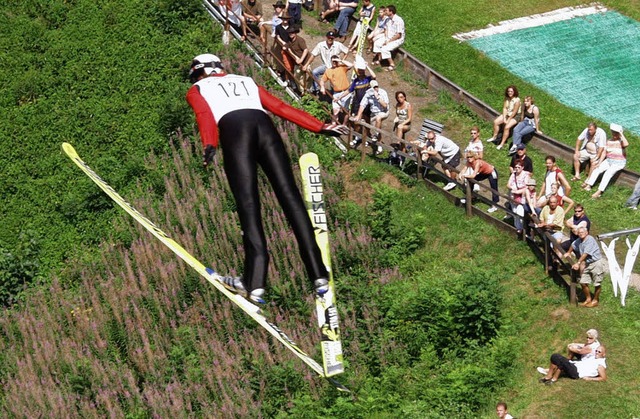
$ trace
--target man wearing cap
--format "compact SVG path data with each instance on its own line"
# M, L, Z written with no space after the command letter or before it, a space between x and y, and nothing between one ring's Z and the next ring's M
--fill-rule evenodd
M572 181L580 180L580 170L583 163L590 162L589 174L593 171L597 162L604 152L607 138L606 133L602 128L598 127L595 122L588 123L588 125L577 138L573 157L574 167L574 175Z
M217 277L225 287L248 298L255 303L263 303L268 269L269 255L260 210L258 165L262 168L295 234L302 260L317 294L322 295L328 291L327 271L317 244L305 203L297 187L286 148L267 111L312 132L333 136L345 135L348 131L346 126L334 124L325 124L306 112L295 108L275 97L249 77L225 73L220 58L211 54L201 54L193 59L189 78L193 85L186 94L186 100L194 111L204 150L204 165L208 167L215 156L218 145L222 147L224 158L224 171L234 198L242 232L245 255L243 277Z
M333 30L326 33L326 39L318 43L311 52L308 61L303 67L303 71L307 71L316 57L320 56L322 62L320 65L312 70L313 84L313 90L318 92L319 86L317 82L324 74L327 69L332 67L331 60L333 56L338 56L342 58L345 58L348 51L347 47L343 44L341 42L335 41L336 34Z
M337 117L342 109L345 109L348 105L348 101L351 95L344 95L350 84L347 73L353 66L352 63L341 59L337 55L331 56L331 68L325 71L325 72L320 80L320 91L322 95L327 94L326 83L328 80L331 84L332 105L333 115Z
M578 239L574 241L569 249L562 257L568 258L573 252L578 259L572 266L572 269L579 272L580 276L579 281L585 296L585 301L579 304L584 307L595 307L599 305L599 298L601 290L601 283L604 277L606 270L604 261L597 240L589 234L588 230L584 227L578 228ZM592 282L594 285L594 293L592 299L589 286Z
M602 194L615 174L621 170L626 166L626 149L629 144L623 133L623 128L618 124L612 123L610 126L612 137L606 143L606 151L602 153L597 162L597 166L592 171L588 179L583 185L583 189L589 191L595 183L600 175L603 175L597 191L591 197L595 199L599 198Z
M522 164L523 170L528 172L532 174L533 172L533 163L530 157L526 155L526 146L523 142L516 147L516 153L512 157L510 165L510 170L512 174L515 169L515 165L518 163Z
M357 114L350 119L353 121L357 121L361 119L364 112L365 108L369 108L371 124L380 130L383 119L384 121L389 115L389 99L388 94L384 89L380 88L379 84L377 80L371 80L370 87L366 92L360 104ZM373 133L372 137L374 141L378 140L380 136L379 133Z

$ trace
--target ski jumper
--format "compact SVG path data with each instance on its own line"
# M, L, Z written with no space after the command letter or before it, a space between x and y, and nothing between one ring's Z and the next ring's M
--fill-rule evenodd
M328 275L315 239L313 228L303 199L296 184L289 158L281 137L266 110L315 133L321 131L323 123L307 113L283 102L255 83L250 77L222 73L211 75L196 82L188 91L186 99L194 111L204 147L221 145L224 157L224 169L237 205L237 211L242 229L245 254L243 282L247 291L265 287L268 264L268 251L261 216L258 189L258 165L262 167L292 228L298 243L301 257L311 281Z

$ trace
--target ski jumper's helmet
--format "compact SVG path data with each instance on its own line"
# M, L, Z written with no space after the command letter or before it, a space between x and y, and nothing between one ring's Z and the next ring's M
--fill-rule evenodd
M189 73L189 80L194 83L203 75L209 75L212 73L218 73L222 72L222 64L219 58L215 55L206 53L208 54L202 54L197 56L193 59Z

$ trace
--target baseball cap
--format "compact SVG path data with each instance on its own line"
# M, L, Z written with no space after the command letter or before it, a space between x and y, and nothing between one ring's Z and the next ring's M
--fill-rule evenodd
M524 143L520 143L516 148L516 150L522 150L526 149L526 145Z
M334 31L330 31L326 33L326 37L331 38L335 38L337 35Z
M370 87L379 87L379 83L375 80L371 80L370 83Z
M526 182L527 187L528 186L536 186L536 180L531 178Z

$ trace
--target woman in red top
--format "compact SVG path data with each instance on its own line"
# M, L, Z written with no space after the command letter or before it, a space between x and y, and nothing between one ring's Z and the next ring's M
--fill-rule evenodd
M489 208L487 212L494 213L498 208L494 205L499 202L498 187L498 174L494 166L479 158L478 154L475 152L469 152L466 154L467 166L466 170L462 171L459 176L461 181L468 179L473 179L477 181L488 179L492 190L492 202L495 204Z
M246 297L254 302L263 303L268 265L268 252L261 217L258 190L258 165L262 168L272 186L298 241L301 256L317 294L322 295L328 291L327 270L322 260L305 204L295 182L289 158L281 137L267 112L268 111L313 132L334 136L339 136L349 131L344 125L325 124L309 114L293 107L275 97L248 77L225 73L219 58L211 54L203 54L194 58L189 76L193 84L186 96L187 101L194 111L204 149L204 166L210 164L220 143L224 154L224 170L236 202L237 210L243 234L245 257L243 277L225 277L221 281L225 287Z

